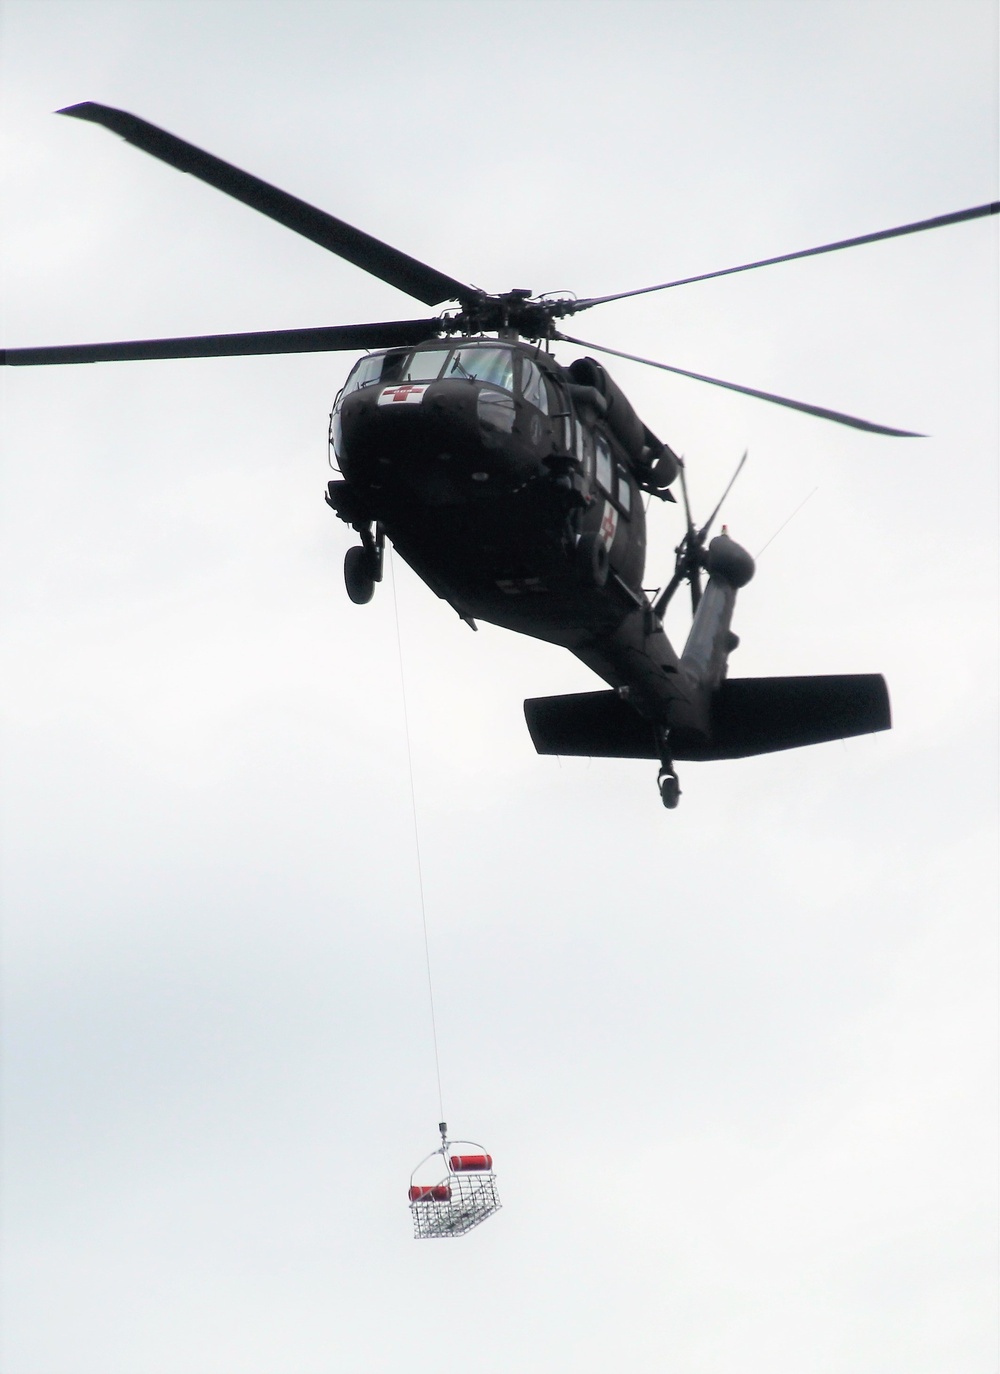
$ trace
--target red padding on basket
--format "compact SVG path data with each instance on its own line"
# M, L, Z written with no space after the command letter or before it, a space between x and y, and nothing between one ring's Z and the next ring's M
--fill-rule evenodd
M451 1197L451 1188L449 1184L442 1184L425 1186L413 1185L409 1188L409 1201L449 1201Z
M488 1154L479 1154L475 1155L454 1155L450 1157L450 1165L453 1172L480 1171L490 1170L492 1166L492 1157Z

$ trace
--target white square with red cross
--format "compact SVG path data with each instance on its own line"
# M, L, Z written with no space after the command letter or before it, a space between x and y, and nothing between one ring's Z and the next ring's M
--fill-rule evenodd
M420 404L427 389L427 385L401 384L383 389L378 400L378 406L402 404Z

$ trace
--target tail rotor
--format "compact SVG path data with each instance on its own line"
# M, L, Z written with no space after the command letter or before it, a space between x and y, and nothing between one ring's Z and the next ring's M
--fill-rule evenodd
M688 581L691 592L692 614L697 612L702 593L701 572L706 562L705 545L708 534L748 457L746 449L710 517L699 530L694 526L686 480L686 466L683 459L679 459L681 489L686 521L686 531L675 551L675 568L672 576L653 604L654 614L660 619L681 582Z

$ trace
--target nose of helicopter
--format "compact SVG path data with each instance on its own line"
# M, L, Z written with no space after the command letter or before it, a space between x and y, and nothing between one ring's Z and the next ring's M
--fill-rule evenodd
M455 504L485 497L520 485L541 467L538 436L523 435L515 400L511 392L473 380L448 379L429 383L403 383L365 388L346 397L339 415L339 461L345 477L355 486L390 495L396 490L430 505Z

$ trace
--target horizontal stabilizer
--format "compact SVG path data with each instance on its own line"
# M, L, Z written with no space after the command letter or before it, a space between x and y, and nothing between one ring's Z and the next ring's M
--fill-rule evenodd
M713 698L711 738L673 730L670 741L674 760L718 760L762 754L890 729L891 717L886 683L879 674L731 679L723 682ZM598 757L659 758L654 728L612 690L526 700L523 708L532 740L538 753Z
M525 720L537 753L570 756L637 758L657 758L654 728L612 690L528 699L524 703Z

